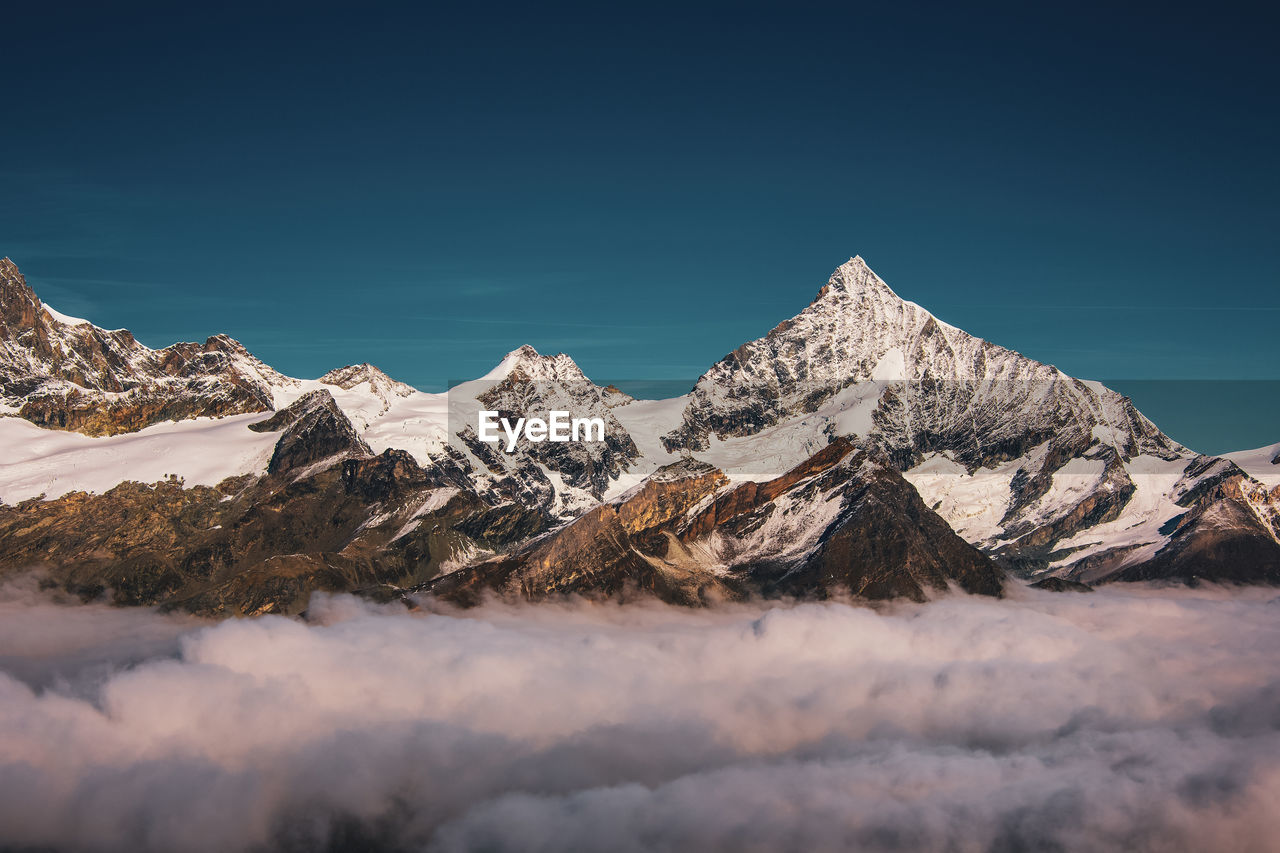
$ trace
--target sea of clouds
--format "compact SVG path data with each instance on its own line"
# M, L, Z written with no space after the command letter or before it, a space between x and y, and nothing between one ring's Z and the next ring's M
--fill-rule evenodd
M870 608L838 603L731 606L699 611L652 605L556 604L410 612L340 597L316 597L305 621L275 617L212 623L149 611L59 602L27 582L0 589L0 847L140 851L336 850L814 851L1273 850L1280 848L1280 597L1276 590L1166 589L1116 585L1086 596L1017 589L1004 601L952 594L929 603Z

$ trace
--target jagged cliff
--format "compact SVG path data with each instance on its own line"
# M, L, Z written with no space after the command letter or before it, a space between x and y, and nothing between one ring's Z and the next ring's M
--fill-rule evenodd
M211 336L203 343L178 343L157 351L140 344L127 329L107 330L47 309L28 285L13 261L0 258L0 401L6 409L41 427L70 430L93 436L132 432L154 423L200 417L270 411L274 405L274 389L293 383L248 353L238 342L224 335Z

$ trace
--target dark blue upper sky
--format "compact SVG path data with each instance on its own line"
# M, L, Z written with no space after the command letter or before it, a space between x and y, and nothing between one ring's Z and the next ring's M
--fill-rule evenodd
M1276 25L1259 4L1118 10L1118 4L619 4L215 5L11 4L5 10L0 151L0 245L52 306L108 326L127 326L151 346L225 330L282 371L306 376L365 359L424 389L481 373L519 343L571 354L594 379L692 379L726 352L802 309L837 264L858 252L900 293L955 325L1084 377L1129 379L1280 380L1280 168L1280 76L1274 56ZM1208 451L1280 441L1276 405L1242 392L1214 405L1132 385L1135 401L1176 437Z

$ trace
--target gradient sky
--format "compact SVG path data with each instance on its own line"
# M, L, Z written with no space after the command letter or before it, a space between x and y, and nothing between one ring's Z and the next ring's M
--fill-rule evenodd
M1259 4L1121 11L1103 4L633 4L212 5L127 3L6 7L0 148L0 246L52 306L109 327L126 326L152 346L226 331L283 372L304 376L365 359L427 390L482 373L518 344L570 353L594 379L692 379L728 351L804 308L837 264L858 253L898 292L957 326L1083 377L1108 379L1177 438L1208 452L1280 441L1280 378L1280 167L1280 76L1274 56L1276 25ZM1238 380L1185 385L1135 380Z

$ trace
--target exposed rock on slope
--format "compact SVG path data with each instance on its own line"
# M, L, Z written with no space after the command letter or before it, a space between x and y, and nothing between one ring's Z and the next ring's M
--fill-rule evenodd
M89 435L109 435L133 431L160 421L266 411L273 409L273 390L293 382L250 355L239 343L223 335L212 336L202 344L180 343L156 351L143 346L126 330L106 331L86 322L64 318L45 308L11 260L0 259L0 402L20 416L42 427L72 430Z
M372 452L337 405L329 391L322 389L304 395L284 409L263 421L250 425L249 429L261 432L285 431L274 450L267 469L269 474L284 473L336 457L359 456L372 456Z
M567 355L543 356L527 345L508 354L488 376L452 390L450 434L458 450L471 454L493 478L493 488L505 497L535 503L559 516L573 516L598 503L609 488L640 454L635 444L611 410L632 400L615 388L594 385ZM515 453L506 452L504 433L498 443L482 442L477 432L477 415L480 409L494 411L514 424L518 419L549 418L551 411L569 412L581 419L598 418L604 425L603 441L521 442Z
M109 591L116 603L174 606L209 615L299 612L313 591L394 590L540 533L549 521L544 514L522 507L496 507L458 486L458 471L421 468L406 452L391 450L371 457L323 391L310 396L272 418L267 426L281 431L270 475L230 479L216 487L184 488L177 480L151 485L124 483L101 495L73 493L52 501L31 500L15 506L0 506L0 571L41 568L59 585L90 597Z
M1057 577L1050 576L1030 584L1031 587L1053 592L1074 592L1085 593L1094 592L1093 588L1086 584Z
M691 604L758 591L799 596L852 594L870 598L909 597L922 600L928 590L943 590L953 581L972 593L1000 595L1004 573L988 558L956 536L897 473L846 442L836 442L787 474L768 482L729 486L723 473L702 463L682 462L662 470L627 496L598 508L516 552L454 572L424 586L425 591L463 603L473 603L483 590L535 599L564 593L616 595L641 590L673 603Z
M1269 490L1237 470L1214 480L1206 490L1197 492L1187 504L1191 509L1170 521L1171 532L1168 542L1149 559L1133 562L1120 559L1110 564L1103 559L1083 563L1073 575L1086 580L1098 579L1131 581L1146 580L1208 581L1227 583L1280 584L1280 487Z
M604 504L508 556L492 559L459 570L420 587L422 591L463 604L474 604L485 591L531 599L574 593L591 596L620 596L649 593L671 603L696 604L712 598L740 597L746 590L702 567L681 566L652 556L664 551L668 539L661 534L682 514L725 482L724 475L708 466L675 465L659 473L634 494L617 504Z

